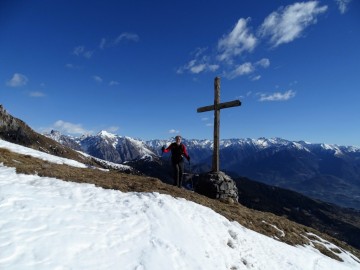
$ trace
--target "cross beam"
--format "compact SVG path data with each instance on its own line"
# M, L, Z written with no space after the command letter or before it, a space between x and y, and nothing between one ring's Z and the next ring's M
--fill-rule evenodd
M226 108L234 107L236 106L240 106L241 104L240 100L236 100L228 102L220 103L220 78L216 77L214 81L214 104L212 105L201 107L197 109L198 114L199 113L209 111L214 111L214 141L212 164L212 171L215 172L219 172L219 151L220 123L220 110Z

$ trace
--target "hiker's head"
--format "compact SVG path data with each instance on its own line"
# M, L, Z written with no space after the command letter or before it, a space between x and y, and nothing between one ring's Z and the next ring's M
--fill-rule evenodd
M181 135L180 137L179 135L175 137L175 140L178 145L181 143L181 138L182 140Z

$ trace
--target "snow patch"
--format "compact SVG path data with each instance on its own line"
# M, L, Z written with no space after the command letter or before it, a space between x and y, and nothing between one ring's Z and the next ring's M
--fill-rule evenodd
M344 262L335 261L318 252L311 247L293 247L245 228L236 222L232 222L208 208L185 200L155 193L123 193L119 191L102 189L90 184L83 184L68 182L46 177L17 174L15 169L0 165L0 226L1 230L0 239L1 246L0 261L0 269L120 269L198 269L220 270L237 269L300 269L309 270L332 269L359 269L360 265L350 254L340 250Z
M26 147L8 142L0 139L0 148L4 148L16 153L25 155L29 155L36 158L47 161L57 164L63 164L75 167L84 168L88 168L85 164L72 160L65 158L55 156L39 151Z

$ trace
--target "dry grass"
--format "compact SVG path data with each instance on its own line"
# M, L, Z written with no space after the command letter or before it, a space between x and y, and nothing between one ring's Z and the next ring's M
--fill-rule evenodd
M0 148L0 162L9 167L15 167L18 173L33 174L61 179L68 181L83 183L91 183L102 188L119 190L123 192L156 192L186 199L208 207L232 221L236 221L242 225L250 229L291 245L302 245L309 244L316 241L315 247L324 254L339 261L338 250L330 250L320 243L316 237L309 239L307 233L313 233L349 252L360 258L360 251L340 241L313 229L290 221L284 217L280 217L273 214L249 209L238 203L233 204L221 202L184 189L180 189L162 182L156 178L121 173L114 171L105 172L97 169L83 169L62 165L54 164L40 160L27 155L20 155Z

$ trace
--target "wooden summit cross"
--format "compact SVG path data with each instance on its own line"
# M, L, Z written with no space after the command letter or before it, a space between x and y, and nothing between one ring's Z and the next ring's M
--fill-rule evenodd
M218 173L219 171L219 145L220 129L219 131L220 125L220 110L226 108L238 106L242 105L241 104L240 100L236 100L228 102L220 103L220 78L216 77L214 81L214 92L215 90L214 99L214 105L207 106L198 108L197 111L198 113L215 110L214 111L214 138L213 142L214 146L213 149L212 168L212 172Z

